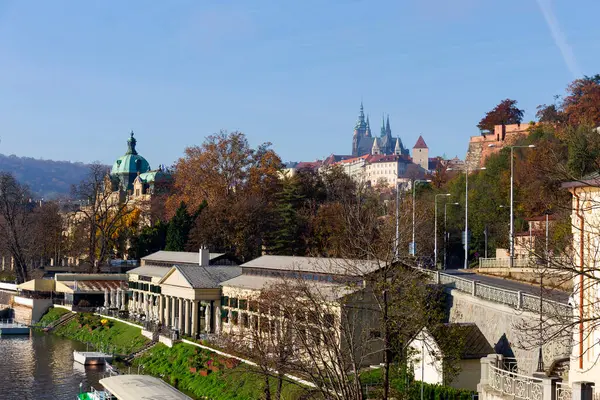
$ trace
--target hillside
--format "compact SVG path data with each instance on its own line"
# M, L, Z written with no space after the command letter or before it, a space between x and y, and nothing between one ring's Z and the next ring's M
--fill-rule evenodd
M72 184L78 183L85 177L88 172L88 165L80 162L75 163L66 161L59 161L36 159L28 157L20 157L13 155L7 156L0 153L0 171L12 172L19 182L28 185L36 198L52 199L58 197L69 194L71 189Z

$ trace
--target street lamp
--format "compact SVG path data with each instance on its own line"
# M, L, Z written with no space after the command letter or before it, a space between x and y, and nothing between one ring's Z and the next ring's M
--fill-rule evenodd
M464 269L468 269L468 176L470 171L469 167L467 163L465 163L465 171L464 169L465 175L465 221L464 244L464 249L465 253L464 262ZM478 170L485 170L487 167L479 167ZM453 170L451 167L446 170Z
M537 372L544 372L543 352L542 348L543 340L543 276L546 271L540 270L540 287L539 320L539 344L538 359ZM550 267L549 250L549 217L550 211L546 209L545 214L545 246L546 268L549 269Z
M434 197L434 267L438 268L437 267L437 255L438 253L437 242L437 199L439 196L443 196L448 197L452 195L449 193L445 193L443 194L436 194Z
M444 269L446 269L447 265L447 206L450 205L454 205L456 206L460 204L456 202L454 203L445 203L444 206Z
M428 179L426 180L420 179L418 180L413 180L412 189L412 244L412 256L416 256L415 230L415 213L416 207L415 209L416 199L416 192L415 188L417 183L428 183L432 181Z
M511 151L510 160L510 220L510 236L509 238L510 242L510 246L509 265L511 269L514 264L514 209L513 205L514 193L513 186L514 188L514 148L535 148L535 145L531 144L532 145L519 145L509 146ZM496 144L489 144L488 147L496 147Z

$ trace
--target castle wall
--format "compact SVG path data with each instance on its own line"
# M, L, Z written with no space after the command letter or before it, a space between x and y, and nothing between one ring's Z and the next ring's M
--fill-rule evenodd
M483 167L487 158L491 155L497 153L505 147L514 144L519 138L529 135L529 128L533 125L528 123L504 125L505 130L503 135L502 130L502 125L495 125L494 134L473 136L470 138L466 158L467 165L471 168ZM495 145L492 147L488 146L491 144Z

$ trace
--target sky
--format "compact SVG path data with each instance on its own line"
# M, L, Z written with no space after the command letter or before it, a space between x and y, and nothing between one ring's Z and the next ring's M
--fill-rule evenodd
M600 54L599 1L590 0L363 0L222 0L34 1L0 0L0 153L47 159L111 163L126 151L126 141L131 130L135 131L139 151L153 167L175 163L187 146L200 145L206 136L221 130L244 132L253 146L269 141L284 161L309 161L335 154L349 154L361 99L375 132L379 132L382 115L389 115L392 131L410 149L421 134L429 146L431 156L465 157L469 136L480 134L475 124L503 98L516 99L525 111L525 122L534 119L536 105L552 102L574 78L597 73Z

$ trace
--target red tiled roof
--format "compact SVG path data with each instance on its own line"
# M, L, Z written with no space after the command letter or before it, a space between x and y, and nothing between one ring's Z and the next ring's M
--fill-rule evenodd
M322 164L322 162L318 161L314 161L316 162L299 162L296 166L296 168L297 170L306 169L314 170L319 168Z
M419 137L416 143L413 147L414 148L428 148L428 147L425 142L422 136L419 136Z

